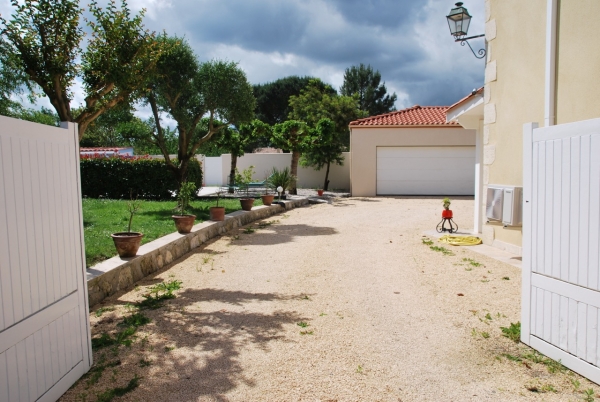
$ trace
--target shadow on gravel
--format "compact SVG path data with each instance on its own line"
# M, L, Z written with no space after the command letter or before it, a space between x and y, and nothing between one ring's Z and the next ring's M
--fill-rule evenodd
M266 245L271 245L292 242L295 237L308 236L324 236L335 235L339 233L335 228L314 226L302 224L295 225L275 224L267 226L263 228L260 227L260 222L246 226L244 229L240 228L238 232L234 235L230 241L231 245L239 244ZM247 228L254 229L253 233L246 233Z
M178 293L176 298L169 301L167 307L147 312L155 326L149 330L153 333L152 349L145 348L141 353L148 353L147 360L151 360L152 364L148 369L144 369L142 387L148 395L172 395L174 400L196 400L201 397L207 397L211 400L220 401L230 400L223 394L233 389L241 383L251 386L255 385L253 378L260 373L244 374L244 368L238 359L241 350L247 348L268 351L270 342L276 341L281 342L291 341L284 336L284 325L309 320L293 311L274 310L269 314L250 312L229 311L225 308L218 311L201 311L210 308L208 303L221 303L238 306L248 303L278 301L301 298L305 295L283 295L272 293L255 293L239 291L227 291L216 289L188 289ZM182 347L188 350L178 352ZM191 307L200 302L200 306Z

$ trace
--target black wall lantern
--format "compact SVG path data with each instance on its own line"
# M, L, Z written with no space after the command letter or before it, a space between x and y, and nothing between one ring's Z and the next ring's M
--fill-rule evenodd
M476 58L480 59L486 57L486 49L481 49L476 53L468 42L468 40L485 36L485 34L477 35L469 37L466 37L468 32L469 27L472 16L468 12L468 10L464 7L462 2L455 3L456 7L451 9L450 13L446 16L451 33L455 38L455 42L460 42L462 47L466 43L474 54Z

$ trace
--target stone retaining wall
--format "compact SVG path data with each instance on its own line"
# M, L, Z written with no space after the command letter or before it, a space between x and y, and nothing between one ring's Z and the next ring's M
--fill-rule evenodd
M247 224L256 220L260 220L285 211L308 204L308 199L283 201L286 207L278 205L253 207L252 211L239 211L226 215L225 221L221 222L206 221L195 225L190 233L183 235L176 232L148 243L141 246L136 256L131 258L114 257L92 267L87 270L88 295L90 308L107 297L132 286L136 282L149 275L160 270L165 266L211 239L230 230Z

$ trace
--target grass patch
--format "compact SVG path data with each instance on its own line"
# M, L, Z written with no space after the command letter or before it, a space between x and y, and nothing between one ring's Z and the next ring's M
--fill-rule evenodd
M126 206L126 200L92 199L85 198L82 204L83 210L84 232L86 255L86 266L91 266L116 255L116 251L110 235L115 232L126 231L129 217ZM133 231L144 233L143 244L172 233L176 231L172 218L177 201L143 201L139 212L135 215L132 227ZM208 198L204 199L195 199L190 203L189 212L197 216L196 222L201 222L209 219L209 213L208 208L215 205L215 200ZM238 199L222 199L218 202L226 208L226 214L242 209ZM254 205L262 205L261 199L256 199Z
M444 247L434 246L430 246L430 249L437 252L440 252L445 255L456 255L451 251L449 250Z
M96 350L107 347L112 346L118 347L120 345L130 346L134 342L131 338L136 332L138 327L145 325L151 321L151 320L140 313L138 313L124 318L122 322L116 325L122 327L126 327L121 331L117 332L113 338L109 333L104 333L99 337L93 338L91 339L92 349Z
M516 343L518 343L520 340L521 322L516 322L518 323L511 323L509 327L500 327L501 330L504 336L510 339Z
M124 395L136 389L139 385L139 379L136 375L133 379L129 381L128 385L124 387L118 387L106 391L97 395L97 402L108 402L112 401L115 397L119 397Z

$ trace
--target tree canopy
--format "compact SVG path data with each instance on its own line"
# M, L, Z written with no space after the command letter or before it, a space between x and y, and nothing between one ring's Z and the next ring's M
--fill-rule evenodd
M305 150L299 163L303 166L313 166L317 171L325 167L326 169L323 186L323 190L328 190L330 167L332 163L339 165L343 165L344 157L341 155L344 150L344 146L340 139L339 133L336 132L335 125L331 120L325 118L318 121L315 129L311 131L310 137L306 139Z
M295 179L298 175L298 163L301 155L306 149L307 141L312 133L306 123L298 120L286 120L288 121L274 125L272 129L272 135L271 140L276 146L292 153L291 164L290 171L294 179L290 187L290 194L297 194L297 184Z
M135 137L142 139L158 147L163 155L167 165L181 183L185 180L189 161L195 154L201 145L210 140L213 135L231 125L241 124L252 120L255 103L251 86L248 82L245 74L235 63L216 60L200 63L190 46L184 39L163 35L159 38L163 51L156 66L156 72L153 76L145 99L151 108L154 120L154 128L142 135L136 132ZM171 160L167 146L167 132L163 126L161 116L165 113L177 123L177 160ZM205 125L199 125L205 115Z
M300 95L290 97L290 106L292 110L289 116L290 119L299 120L304 122L313 129L315 129L319 121L324 118L331 120L334 124L336 132L339 136L340 140L345 147L349 147L349 135L348 124L352 121L365 116L365 112L359 110L357 98L350 96L344 96L332 95L330 87L322 89L317 81L311 80L306 88L302 90Z
M370 65L366 66L362 63L358 66L353 66L345 70L344 78L344 82L340 90L341 94L347 96L357 96L360 109L368 113L368 116L383 114L394 110L397 97L395 93L388 95L385 83L381 83L381 73L377 70L374 71Z
M316 78L305 76L306 77L290 76L269 83L254 85L253 88L257 102L256 113L256 118L270 125L274 125L286 121L291 111L289 100L291 96L298 96L302 90L306 88L310 81L314 81L314 85L318 85L319 89L333 96L336 92L332 87L328 86L320 80Z
M1 26L7 50L15 59L19 71L23 72L29 83L35 83L48 98L61 121L78 122L80 141L91 122L103 113L121 103L129 101L145 88L147 79L158 59L161 50L154 34L146 32L142 23L143 11L133 17L124 0L119 9L114 0L102 9L95 0L91 1L89 10L94 19L87 22L92 32L84 51L80 45L85 33L79 23L83 12L77 0L10 0L15 10L10 21L0 17ZM73 98L73 85L78 76L82 80L85 93L84 105L74 113L70 105Z

